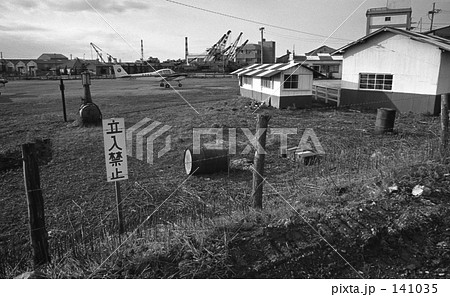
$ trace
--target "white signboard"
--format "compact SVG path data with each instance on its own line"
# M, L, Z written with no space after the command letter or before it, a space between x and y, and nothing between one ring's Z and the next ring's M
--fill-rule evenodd
M112 119L103 119L103 124L104 146L105 151L105 155L107 178L108 183L128 179L127 157L126 152L126 140L124 118L114 118Z

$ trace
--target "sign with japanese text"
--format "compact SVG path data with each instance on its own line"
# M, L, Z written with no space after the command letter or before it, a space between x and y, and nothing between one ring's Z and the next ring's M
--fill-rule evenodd
M105 151L105 155L107 178L108 183L128 179L127 157L126 152L126 140L124 118L114 118L112 119L104 119L103 122L104 147Z

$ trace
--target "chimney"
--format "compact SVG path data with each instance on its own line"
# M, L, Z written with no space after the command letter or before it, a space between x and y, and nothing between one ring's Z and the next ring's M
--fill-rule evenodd
M188 37L185 37L185 57L186 65L189 65L188 56Z

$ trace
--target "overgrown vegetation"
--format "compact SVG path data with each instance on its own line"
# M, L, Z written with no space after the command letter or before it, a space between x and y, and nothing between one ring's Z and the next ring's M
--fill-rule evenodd
M129 93L117 93L121 86L112 86L113 81L93 81L93 98L105 117L125 117L127 128L147 117L171 127L171 151L150 164L129 157L130 179L123 183L123 206L127 233L119 238L117 233L113 186L105 182L103 147L101 128L79 128L63 121L57 105L58 93L48 90L50 82L8 85L8 102L2 103L1 152L18 150L18 144L38 138L51 138L53 152L52 161L41 167L41 179L46 207L46 218L53 260L51 265L41 268L42 274L52 278L282 278L431 277L448 277L450 226L448 217L450 172L447 163L438 156L439 118L415 115L398 115L394 134L374 135L375 113L341 110L319 104L310 110L287 110L257 109L272 114L269 128L297 128L299 132L288 139L289 147L297 145L305 128L313 128L326 152L325 158L317 165L307 166L280 157L280 137L268 134L266 168L267 182L264 187L264 210L260 213L251 208L251 172L246 166L234 165L229 172L187 178L182 163L183 150L192 146L192 128L224 128L225 142L230 128L237 128L237 153L231 160L254 156L240 154L250 142L240 128L255 130L255 107L251 100L239 97L235 80L190 80L180 92L196 111L192 109L175 93L138 84L123 86ZM0 172L1 197L0 204L0 276L9 278L31 269L26 207L21 168ZM79 97L75 91L67 96L71 122L75 120ZM415 197L410 193L417 184L431 189L426 195ZM43 91L39 96L31 97L26 89ZM155 144L155 151L164 146L164 137ZM206 136L202 142L215 140Z

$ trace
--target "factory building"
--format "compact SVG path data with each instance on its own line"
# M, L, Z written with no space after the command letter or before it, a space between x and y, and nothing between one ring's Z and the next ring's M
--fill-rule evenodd
M236 63L240 64L244 64L251 65L257 63L261 63L261 41L257 44L247 44L240 49L239 50L236 55ZM264 63L276 63L276 57L275 53L276 47L276 43L273 41L269 41L263 40L263 55Z

